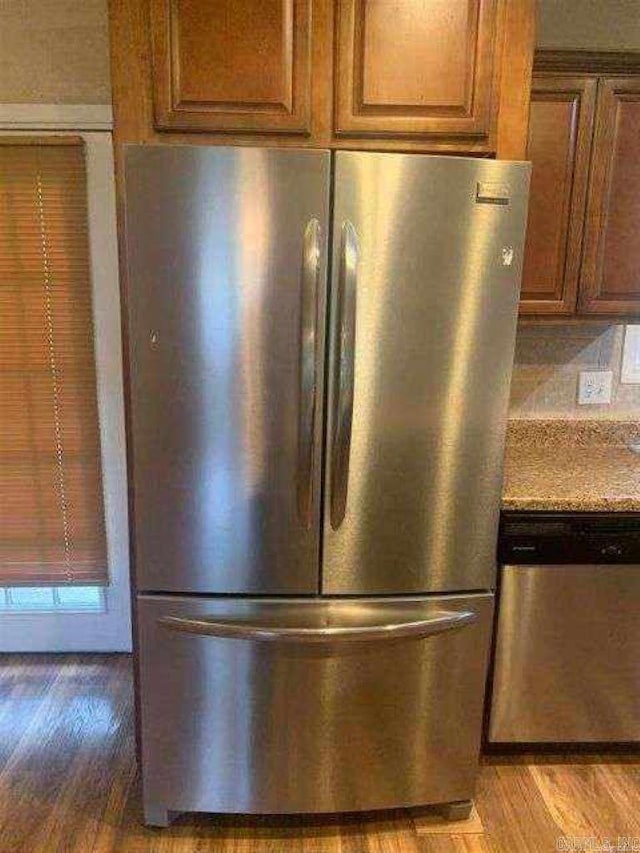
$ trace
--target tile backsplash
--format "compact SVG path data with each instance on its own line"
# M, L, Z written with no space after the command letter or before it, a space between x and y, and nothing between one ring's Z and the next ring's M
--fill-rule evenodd
M626 326L622 324L592 322L565 324L544 324L524 320L520 322L517 336L514 369L511 388L510 417L526 419L544 418L627 419L640 418L640 384L621 384L621 369ZM583 371L612 371L611 403L606 404L579 405L578 400L579 375Z

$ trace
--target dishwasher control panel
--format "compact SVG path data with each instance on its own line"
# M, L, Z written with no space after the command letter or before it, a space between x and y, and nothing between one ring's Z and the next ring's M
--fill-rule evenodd
M527 565L576 563L593 564L627 564L640 563L640 514L630 513L528 513L506 512L501 515L498 555L499 563L506 564Z

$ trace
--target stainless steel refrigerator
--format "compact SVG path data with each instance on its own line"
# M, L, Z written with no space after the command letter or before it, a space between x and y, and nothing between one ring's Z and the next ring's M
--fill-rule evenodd
M135 575L140 738L145 815L149 824L166 825L172 812L191 811L258 813L332 812L444 803L463 814L476 778L492 610L504 432L515 332L529 173L526 163L416 155L170 145L128 147L126 154L126 219L130 450Z

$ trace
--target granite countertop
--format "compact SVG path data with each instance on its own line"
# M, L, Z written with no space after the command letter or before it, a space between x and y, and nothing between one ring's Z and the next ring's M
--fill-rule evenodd
M505 474L502 507L511 510L572 511L640 511L640 423L634 421L586 420L517 420L509 421L505 457Z

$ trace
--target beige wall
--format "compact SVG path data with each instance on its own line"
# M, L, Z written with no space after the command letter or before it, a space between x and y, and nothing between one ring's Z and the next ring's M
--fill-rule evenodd
M110 103L107 0L0 0L0 103Z
M557 418L636 419L640 416L640 385L620 383L625 328L624 324L590 321L583 323L567 324L521 323L518 330L514 368L511 387L510 418ZM613 372L612 401L606 405L579 405L577 401L579 372L585 370L607 370Z
M640 0L538 0L538 45L542 47L567 49L618 50L640 50Z

